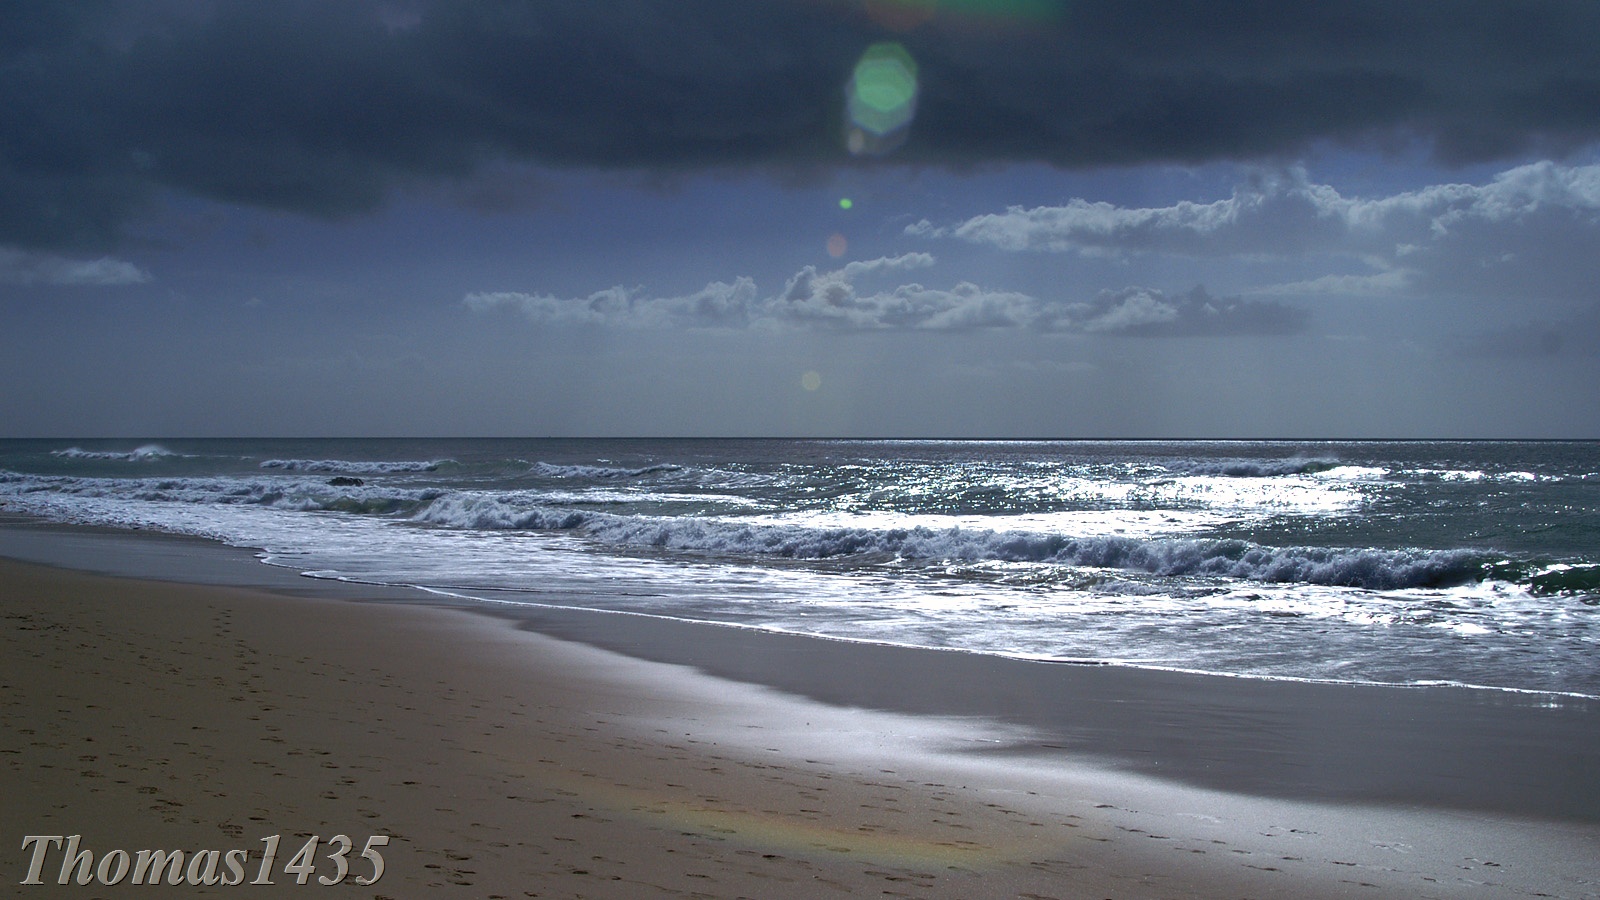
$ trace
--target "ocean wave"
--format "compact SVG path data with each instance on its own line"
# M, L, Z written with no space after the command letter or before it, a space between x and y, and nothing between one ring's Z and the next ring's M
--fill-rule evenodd
M1425 482L1483 482L1499 484L1521 484L1545 482L1582 481L1585 476L1551 475L1518 470L1494 472L1489 472L1479 469L1449 469L1420 468L1401 471L1399 474L1407 478Z
M1533 593L1544 595L1581 596L1592 599L1600 597L1600 564L1554 564L1532 575L1527 581Z
M665 463L636 468L628 468L582 465L561 465L542 462L538 462L531 467L530 474L551 478L619 479L640 477L657 473L678 471L682 468L678 465Z
M147 461L172 457L180 457L184 455L169 450L156 444L148 444L129 451L89 451L75 446L64 449L51 451L52 456L68 459L130 461Z
M15 503L50 504L53 498L89 498L117 503L132 501L198 506L258 506L297 511L333 511L361 514L382 515L412 512L446 493L438 489L398 489L369 486L333 486L324 481L268 476L246 479L227 477L150 478L81 478L0 472L0 483L8 486L7 494Z
M1272 460L1250 460L1246 459L1203 461L1177 467L1173 471L1183 475L1252 478L1264 478L1325 472L1343 466L1339 460L1328 458L1291 458Z
M426 472L437 471L440 467L456 462L451 459L424 461L369 461L286 459L269 459L261 462L258 467L266 469L328 473L381 475L386 474Z
M1487 473L1481 470L1421 468L1403 470L1399 473L1403 478L1426 482L1481 482L1489 477Z
M731 519L626 516L601 512L519 505L485 495L451 494L432 501L414 516L420 522L465 529L574 530L609 544L677 551L815 560L846 557L938 563L1024 562L1122 570L1161 576L1211 576L1272 583L1300 583L1382 590L1459 585L1484 579L1487 556L1470 550L1395 550L1307 547L1273 548L1241 540L1140 539L1117 536L1074 537L1053 533L972 529L803 527L743 523Z

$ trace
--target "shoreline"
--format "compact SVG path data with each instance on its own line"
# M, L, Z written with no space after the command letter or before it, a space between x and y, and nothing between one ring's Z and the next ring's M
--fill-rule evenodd
M871 887L944 897L1001 891L1130 897L1345 896L1363 882L1401 894L1498 897L1513 889L1584 898L1600 883L1594 817L1528 818L1525 812L1403 800L1377 804L1305 791L1220 791L1088 744L1175 728L1191 751L1208 745L1192 721L1231 703L1250 718L1219 720L1214 731L1246 744L1274 731L1254 692L1225 701L1205 675L1139 684L1101 670L986 658L975 668L950 663L958 655L766 634L680 623L677 630L602 614L542 610L537 622L423 601L343 603L298 576L251 572L277 586L222 587L106 577L0 561L5 628L4 683L23 687L7 704L7 794L6 829L15 848L26 834L91 832L102 849L167 838L173 846L248 845L269 834L354 832L370 823L398 834L383 887L452 888L516 897L536 886L559 895L627 896L697 890L708 896L810 896ZM1034 706L1061 684L1030 682L1017 669L1072 671L1074 688L1107 732L1057 746L1022 709L982 708L1003 695ZM1580 767L1576 783L1557 770L1542 776L1581 794L1596 770ZM1524 710L1489 706L1480 712L1515 729ZM1312 784L1349 778L1348 765L1313 770ZM757 686L775 670L803 683ZM21 881L26 857L16 851L7 871ZM344 585L345 599L372 599L362 585ZM1525 737L1530 746L1551 741L1548 726ZM1287 755L1268 741L1251 759ZM216 554L217 546L195 541L187 551ZM258 691L275 700L236 708ZM104 549L117 534L85 537ZM234 562L268 570L237 550ZM1377 712L1417 715L1426 705ZM166 536L139 538L173 549Z
M1028 736L999 739L988 753L1042 761L1091 759L1107 768L1156 777L1204 789L1299 801L1423 807L1600 823L1600 702L1445 686L1417 687L1274 681L1119 666L1070 666L981 654L846 641L642 616L555 608L488 609L525 629L651 661L687 665L719 679L758 685L840 707L878 709L904 714L995 720Z
M996 723L989 755L1055 761L1091 760L1108 768L1167 779L1199 788L1285 799L1398 807L1413 806L1600 824L1600 699L1453 685L1412 686L1264 679L1119 665L1075 665L966 652L838 639L565 605L556 596L518 597L540 602L478 602L426 589L307 578L290 568L261 564L257 552L190 536L70 526L21 517L0 524L0 555L111 575L256 588L298 596L449 608L512 624L520 629L638 659L689 668L721 680L767 688L832 706Z

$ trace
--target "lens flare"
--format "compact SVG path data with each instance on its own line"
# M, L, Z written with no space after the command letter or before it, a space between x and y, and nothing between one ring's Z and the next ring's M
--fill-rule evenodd
M918 92L917 64L903 46L894 42L881 42L869 46L856 65L846 90L846 145L853 155L884 155L899 147L906 140L915 111Z
M827 240L826 245L827 251L832 258L839 258L843 256L847 250L848 246L847 240L842 234L834 233Z
M806 371L801 377L800 382L803 389L809 392L813 392L818 390L823 382L820 373L814 371Z
M839 199L839 207L843 210L850 210L853 206L853 200L847 197Z

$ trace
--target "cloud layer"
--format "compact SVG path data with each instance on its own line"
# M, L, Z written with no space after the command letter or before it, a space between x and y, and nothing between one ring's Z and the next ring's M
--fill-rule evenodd
M1305 311L1275 301L1211 297L1201 286L1179 296L1141 287L1102 292L1092 301L1044 300L1016 292L986 290L966 281L944 290L911 283L873 292L861 291L856 281L932 266L935 258L923 252L853 263L827 272L808 265L789 279L781 293L762 298L753 280L744 276L731 283L715 282L690 295L659 297L638 288L615 287L575 299L518 292L479 292L466 295L462 303L476 313L512 310L539 325L642 329L657 328L888 330L964 331L979 329L1025 329L1033 331L1156 337L1294 333L1302 330L1310 319Z
M1262 158L1296 153L1312 141L1427 140L1447 161L1499 158L1537 148L1557 152L1600 138L1600 5L1588 0L1468 0L1447 4L1361 0L1311 5L1218 0L1035 0L1027 5L947 5L909 31L895 32L853 0L548 1L536 3L388 0L212 4L172 0L0 6L0 65L8 111L0 122L0 245L38 248L111 246L140 206L160 190L321 216L354 215L375 208L397 183L460 178L492 160L657 170L730 165L805 167L848 163L841 139L843 86L861 50L874 41L897 38L916 60L921 81L916 118L896 161L959 165L985 161L1039 161L1065 166Z
M1347 198L1328 185L1311 183L1298 168L1265 174L1223 199L1209 203L1181 202L1168 207L1132 208L1076 200L1059 207L1012 208L1003 213L981 215L947 227L922 221L906 229L912 236L953 238L1012 251L1068 252L1088 255L1161 254L1191 257L1349 257L1365 263L1372 271L1365 275L1331 274L1270 289L1278 294L1439 292L1511 299L1593 300L1600 264L1600 165L1572 167L1543 162L1507 170L1485 185L1443 184L1380 198Z
M91 260L71 259L46 253L20 251L14 248L0 247L0 283L28 285L83 286L112 286L143 283L150 280L150 274L130 263L108 257Z

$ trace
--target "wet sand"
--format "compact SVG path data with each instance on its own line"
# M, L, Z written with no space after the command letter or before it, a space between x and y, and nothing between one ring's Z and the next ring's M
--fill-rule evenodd
M1022 707L1062 709L1036 692L1058 691L978 658L767 635L625 617L551 611L529 624L568 638L657 646L659 656L702 656L690 665L637 658L511 626L498 617L416 603L361 603L264 589L112 578L0 560L0 719L1 837L12 847L1 875L15 885L28 874L24 835L78 835L98 856L115 849L250 850L248 877L255 878L265 837L282 835L274 887L253 892L307 892L281 866L310 836L350 835L352 876L368 872L356 855L369 834L390 835L384 876L357 896L730 897L922 896L939 897L1595 897L1600 890L1600 833L1583 800L1528 813L1529 803L1455 802L1436 793L1378 803L1384 788L1363 781L1364 764L1316 765L1300 780L1268 777L1228 749L1266 743L1288 773L1299 750L1272 745L1276 710L1304 705L1311 696L1227 695L1230 679L1129 680L1127 670L1067 672L1094 727L1070 746L1046 717L1001 708L977 715L1008 682ZM1194 742L1204 753L1152 752L1167 760L1221 754L1221 768L1256 771L1257 790L1239 776L1158 778L1161 757L1139 766L1100 730L1137 734L1161 733L1149 704L1187 705L1203 710L1233 705L1242 713ZM1594 783L1594 742L1562 751L1572 770L1505 759L1510 794L1566 782L1578 796ZM1556 744L1594 718L1581 709L1543 720L1515 705L1513 726L1554 729L1525 738L1529 747ZM1376 710L1361 692L1333 691L1318 703L1397 722L1429 705ZM132 886L71 888L83 896L232 894L225 888ZM1378 760L1408 754L1399 724L1367 739ZM1455 731L1459 751L1433 767L1474 771L1484 750ZM42 863L41 881L55 883L62 857L54 851ZM782 690L746 682L787 670ZM1253 701L1269 705L1260 722L1243 715ZM334 871L322 851L317 875Z

